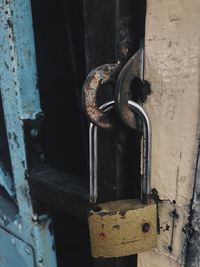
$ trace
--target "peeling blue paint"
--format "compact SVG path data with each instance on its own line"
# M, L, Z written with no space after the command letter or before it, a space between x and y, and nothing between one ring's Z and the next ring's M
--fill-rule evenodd
M54 238L49 229L52 220L45 213L40 220L33 220L35 217L29 194L29 187L26 178L27 163L24 139L23 120L27 119L34 120L41 112L39 97L39 93L37 87L37 78L34 39L32 25L31 4L29 0L0 0L0 90L2 97L11 160L13 172L13 180L7 175L3 175L3 171L0 167L0 183L12 198L16 194L17 208L12 205L7 203L7 209L12 209L13 216L8 216L0 206L0 227L10 231L10 233L19 239L21 245L17 246L11 246L10 243L11 238L0 229L0 239L3 238L6 243L7 248L0 247L0 251L6 255L5 260L11 262L9 257L13 257L10 253L11 247L16 255L20 254L20 257L16 257L16 266L56 267L56 262L55 251L53 250ZM19 260L26 262L31 262L30 265L20 265ZM34 265L28 258L34 258ZM8 264L4 266L13 266Z
M0 160L0 186L2 186L6 191L13 201L16 201L16 195L14 186L13 182L13 178L10 175L5 169L3 165Z
M12 80L8 89L15 88L16 99L17 97L19 108L19 115L21 119L35 119L38 113L42 112L41 111L39 99L39 93L37 87L37 77L35 57L34 40L32 25L32 16L31 12L30 1L26 0L11 1L7 1L3 0L5 1L1 1L2 11L1 21L3 21L4 27L5 38L4 39L4 44L7 42L8 46L3 45L3 52L5 53L4 62L7 70L12 73ZM6 78L5 74L2 78Z
M0 229L0 266L7 267L34 267L34 260L33 251L31 247L27 244L13 235L1 228Z

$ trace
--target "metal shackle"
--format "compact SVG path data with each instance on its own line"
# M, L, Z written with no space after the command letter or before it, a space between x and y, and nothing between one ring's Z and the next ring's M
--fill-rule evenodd
M143 138L142 155L143 160L142 161L141 189L141 198L142 202L146 204L150 204L151 200L151 126L149 118L147 114L143 108L140 105L130 100L128 102L130 109L138 115L142 122L142 134ZM90 122L89 133L89 158L90 180L90 203L96 204L98 196L97 174L98 168L97 142L97 126ZM101 106L100 108L104 113L114 108L114 101L109 101Z

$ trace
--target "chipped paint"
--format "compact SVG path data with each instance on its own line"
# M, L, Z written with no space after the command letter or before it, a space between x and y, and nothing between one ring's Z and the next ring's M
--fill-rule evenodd
M1 201L7 207L8 211L13 214L10 218L5 212L5 208L1 210L1 203L0 205L0 226L6 227L13 235L18 237L33 248L33 253L28 249L31 253L25 253L26 249L22 251L20 246L19 251L24 259L30 256L34 262L34 266L42 267L46 266L53 267L57 266L56 261L55 252L52 248L54 241L52 234L49 230L49 226L51 219L46 215L47 219L43 221L42 228L40 224L32 221L34 216L33 209L29 193L29 188L26 177L27 169L26 149L24 139L24 130L23 128L25 119L33 120L37 118L41 113L39 94L37 87L37 77L33 30L32 25L31 5L30 0L20 0L16 1L12 0L0 0L0 51L1 55L0 60L0 87L6 124L13 175L13 180L10 179L10 184L3 182L4 176L0 181L7 190L12 196L11 188L15 189L17 203L18 207L13 204L9 204L3 197ZM33 266L29 264L19 266ZM8 266L17 266L17 260L16 264Z
M13 182L13 178L11 176L6 170L3 164L0 161L0 186L2 186L13 200L14 201L16 201L16 195L14 186Z
M152 94L148 97L145 107L150 117L152 125L152 142L153 146L152 157L152 185L158 192L160 199L159 206L160 234L158 240L158 248L152 252L142 253L138 258L138 266L145 267L153 266L158 267L162 266L179 267L185 265L186 247L188 235L188 220L190 213L190 204L193 194L193 189L199 141L198 136L200 105L199 76L200 40L200 34L199 30L200 22L199 18L200 14L200 2L197 0L192 1L192 4L186 0L156 0L147 2L146 28L145 47L145 79L150 81Z

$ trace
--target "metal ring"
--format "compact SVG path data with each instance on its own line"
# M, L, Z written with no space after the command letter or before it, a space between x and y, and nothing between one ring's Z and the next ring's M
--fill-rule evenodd
M113 123L107 114L103 113L103 112L97 105L96 100L97 96L97 92L103 84L113 79L113 76L118 74L120 68L120 64L106 64L99 67L98 67L91 72L86 79L83 86L82 97L82 102L85 112L88 116L89 120L97 126L103 128L111 128L113 125Z
M135 78L139 78L143 81L143 48L142 48L137 51L122 69L118 77L116 87L116 108L122 120L129 126L134 129L136 129L136 122L134 114L130 109L128 105L129 95L131 84Z

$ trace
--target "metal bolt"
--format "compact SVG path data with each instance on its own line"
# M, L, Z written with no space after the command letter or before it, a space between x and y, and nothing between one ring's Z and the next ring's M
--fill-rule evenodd
M94 212L98 212L102 210L102 208L96 205L95 204L92 208L92 209Z
M168 246L168 249L171 253L173 251L172 246Z
M30 252L29 248L27 248L25 249L27 254L30 255L31 254L31 250Z
M142 226L142 231L146 233L147 232L150 230L150 224L148 223L144 223Z
M45 154L43 153L41 153L39 157L41 163L45 162Z
M37 137L39 132L37 128L33 128L32 130L31 128L31 135L33 138Z
M171 217L175 219L178 219L179 217L179 216L176 209L174 209L171 213Z

